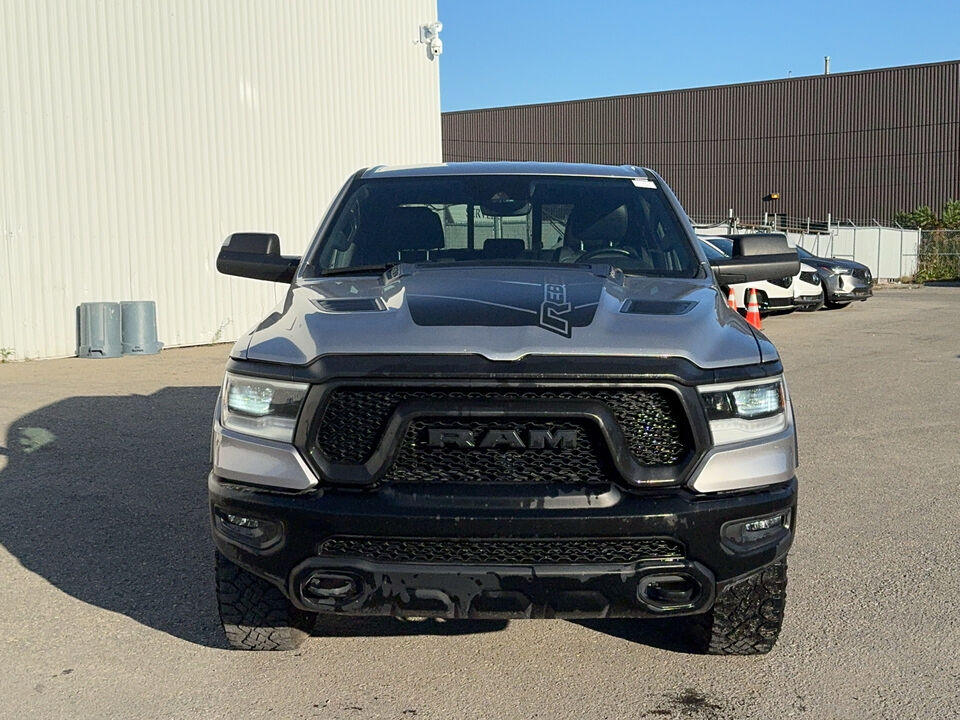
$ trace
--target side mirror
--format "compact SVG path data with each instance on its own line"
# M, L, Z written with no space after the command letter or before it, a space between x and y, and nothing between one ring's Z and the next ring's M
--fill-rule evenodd
M291 283L302 258L285 256L280 255L280 240L276 234L260 233L234 233L227 237L222 246L218 255L216 265L218 271L224 274L283 283Z
M727 285L764 280L773 280L796 275L799 271L799 260L796 249L789 246L785 235L776 233L733 236L733 257L711 260L711 265L719 285Z

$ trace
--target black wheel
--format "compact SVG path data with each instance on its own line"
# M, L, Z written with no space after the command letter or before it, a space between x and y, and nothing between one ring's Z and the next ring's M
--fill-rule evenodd
M702 615L692 616L688 619L696 647L701 652L717 655L750 655L767 653L774 647L781 629L785 607L787 576L787 566L785 559L771 565L761 572L725 588L718 595L711 611Z
M316 620L316 615L299 609L292 605L279 589L269 582L246 571L216 552L216 593L222 625L229 644L235 649L252 650L291 650L297 648L308 635Z

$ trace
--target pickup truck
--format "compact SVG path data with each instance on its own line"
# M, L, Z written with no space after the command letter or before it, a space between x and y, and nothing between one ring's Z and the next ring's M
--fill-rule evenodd
M302 257L283 256L276 234L236 232L223 243L216 266L223 273L287 284L284 300L233 346L216 411L208 483L220 615L229 643L241 649L293 649L312 631L318 614L455 618L670 618L694 649L715 654L762 654L775 646L785 608L786 556L796 528L797 448L790 397L776 347L728 306L718 286L797 274L798 256L781 235L738 236L730 257L708 261L676 197L655 171L633 166L504 162L368 168L353 174L339 192Z

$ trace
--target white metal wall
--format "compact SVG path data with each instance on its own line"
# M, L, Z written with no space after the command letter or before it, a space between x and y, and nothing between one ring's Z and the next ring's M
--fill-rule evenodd
M436 20L436 0L204 0L0 0L0 349L13 350L17 359L71 355L76 349L75 307L85 301L156 300L160 340L169 346L235 339L282 297L282 286L218 276L213 265L221 240L233 230L277 231L286 255L302 251L335 192L352 171L370 164L433 162L441 160L438 65L417 42L419 25Z
M782 232L786 235L789 244L802 247L818 257L854 260L868 266L874 278L898 281L902 276L911 276L916 272L918 249L922 233L919 229L892 228L880 226L858 227L845 225L832 227L824 233L783 231L767 227L763 231ZM697 226L696 232L702 236L729 234L727 224L718 224L710 227ZM733 230L742 233L757 232L758 228L743 228Z

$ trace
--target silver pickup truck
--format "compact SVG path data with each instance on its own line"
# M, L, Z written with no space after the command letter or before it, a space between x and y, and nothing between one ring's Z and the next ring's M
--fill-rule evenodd
M209 498L217 556L216 585L224 631L236 649L290 649L310 632L318 613L456 618L671 618L694 648L715 654L763 654L776 643L784 612L787 554L796 527L797 457L792 406L774 345L727 306L718 286L795 275L798 259L781 235L738 236L731 257L708 261L676 197L656 173L638 167L540 163L457 163L415 167L375 167L357 172L344 184L303 257L282 256L277 235L239 232L226 239L216 263L220 272L290 285L281 304L234 345L214 419Z

